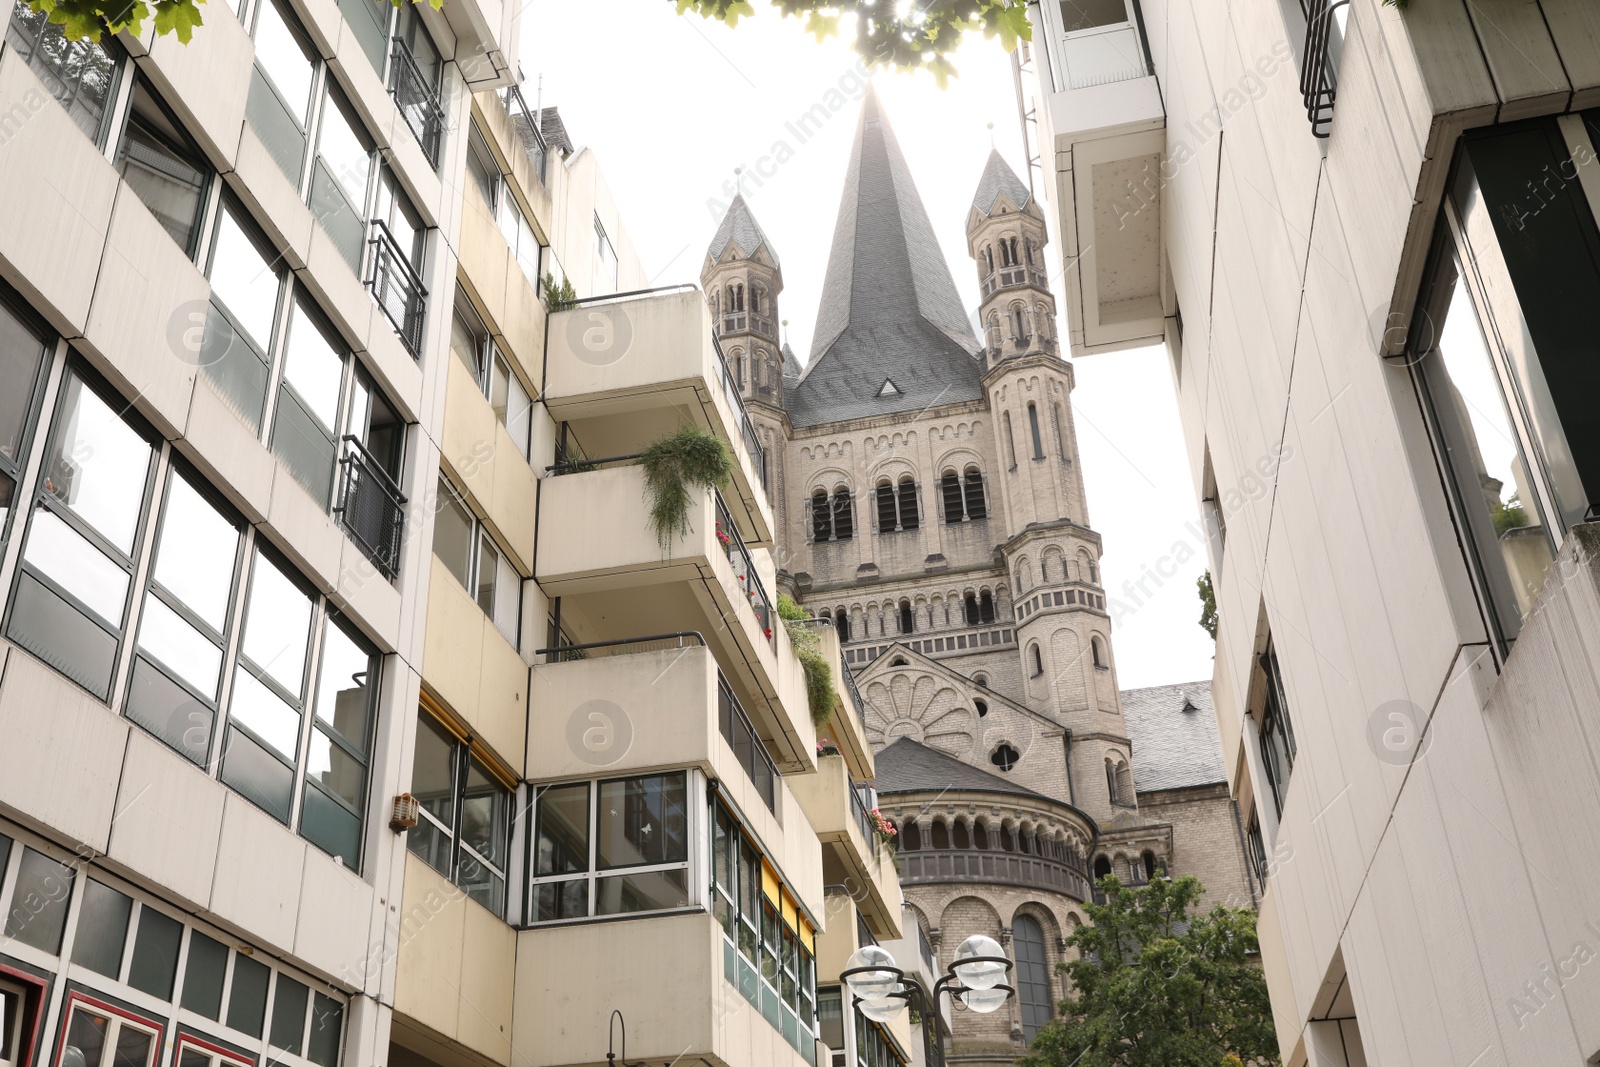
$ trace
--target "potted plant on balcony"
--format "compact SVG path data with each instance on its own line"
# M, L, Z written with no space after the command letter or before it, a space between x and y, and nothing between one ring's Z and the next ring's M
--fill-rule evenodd
M689 532L688 517L692 488L708 492L726 485L733 474L733 461L723 441L712 433L692 425L687 425L652 443L643 453L641 459L650 506L650 522L665 559L674 539ZM719 541L724 533L719 524Z
M809 709L814 726L821 728L833 713L836 701L833 685L832 667L822 655L819 636L805 623L810 617L804 608L799 605L787 594L779 594L777 612L784 623L792 645L804 671Z
M898 831L891 819L881 813L880 809L874 807L868 811L874 832L882 845L893 851L897 848Z

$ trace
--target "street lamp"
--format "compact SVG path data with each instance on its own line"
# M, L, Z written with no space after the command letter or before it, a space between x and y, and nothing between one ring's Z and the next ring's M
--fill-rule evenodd
M998 942L982 934L969 937L959 946L947 973L936 981L930 998L917 984L905 982L905 974L888 951L877 945L865 946L852 954L840 976L853 994L854 1004L865 1018L878 1022L889 1022L914 1001L920 1012L934 1015L936 1031L943 1034L942 1019L938 1010L940 995L947 993L958 998L971 1011L988 1015L1000 1008L1015 990L1002 982L1013 965Z

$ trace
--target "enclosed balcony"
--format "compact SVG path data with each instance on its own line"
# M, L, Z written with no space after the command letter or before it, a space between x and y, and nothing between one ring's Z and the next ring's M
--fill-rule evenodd
M825 755L818 759L818 774L792 778L790 785L823 847L823 877L830 886L843 886L880 940L900 937L901 890L893 855L874 827L867 787L854 784L842 755Z
M1139 0L1048 0L1030 9L1039 64L1038 115L1042 158L1055 160L1054 188L1050 197L1060 228L1065 300L1074 356L1159 342L1163 335L1160 199L1166 136L1162 100L1149 58Z
M866 705L844 656L837 631L828 619L808 619L808 628L816 634L822 659L831 665L834 694L834 709L827 722L818 728L818 742L824 749L831 748L844 758L849 773L858 781L871 780L875 775L873 752L867 734Z
M743 706L781 772L805 771L814 767L816 734L808 710L803 673L784 628L776 619L772 597L720 494L691 489L687 533L674 537L664 551L650 527L643 469L636 465L622 465L546 478L542 483L536 576L546 594L561 598L563 612L584 621L584 643L691 630L700 633L743 701Z
M764 487L768 467L763 447L720 352L704 297L694 286L600 297L550 315L545 400L552 418L566 424L568 449L574 439L587 457L628 456L641 452L652 442L689 423L714 432L726 442L735 461L734 477L726 499L743 540L754 546L772 545L773 523Z

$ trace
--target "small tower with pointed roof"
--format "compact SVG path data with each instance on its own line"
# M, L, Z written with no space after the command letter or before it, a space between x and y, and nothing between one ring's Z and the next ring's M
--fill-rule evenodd
M780 348L778 301L783 285L780 261L741 194L735 196L709 245L700 278L711 307L716 330L731 371L744 399L782 410L784 402L783 359Z

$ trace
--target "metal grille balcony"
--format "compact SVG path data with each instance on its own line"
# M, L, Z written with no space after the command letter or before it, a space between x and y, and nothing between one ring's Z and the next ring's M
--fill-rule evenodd
M877 856L880 845L874 822L860 791L865 787L852 785L850 789L850 804L854 818L863 837L868 843L872 856Z
M731 376L728 360L720 348L720 343L716 343L716 373L726 399L738 422L740 435L763 488L767 488L767 473L764 450L760 442L754 425L748 414L738 385Z
M1306 41L1301 68L1301 89L1307 115L1315 137L1329 138L1337 89L1337 73L1338 57L1343 35L1338 19L1339 10L1347 7L1349 0L1301 0L1307 23Z
M390 475L352 434L342 438L345 448L340 464L342 474L339 503L333 510L342 527L367 558L391 583L398 575L406 498Z
M535 175L542 184L547 183L546 168L548 149L540 128L538 112L529 109L518 86L513 85L502 91L500 99L508 114L519 139L532 165Z
M446 121L444 109L435 86L429 84L404 40L397 36L392 39L392 56L389 91L432 167L438 169L442 134Z
M725 679L719 674L718 685L719 717L719 729L770 811L775 811L777 770L761 739Z
M372 220L372 237L367 242L374 247L368 284L376 301L413 357L420 359L427 292L420 277L386 225L381 220Z
M769 643L773 643L774 611L770 600L751 557L719 492L716 496L716 518L719 536L740 588L747 598Z

